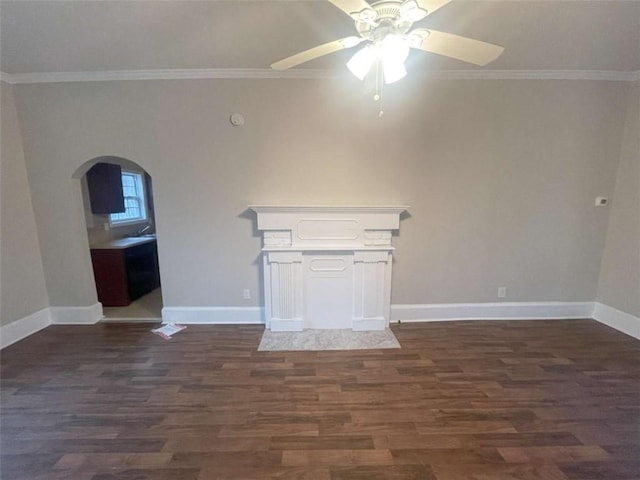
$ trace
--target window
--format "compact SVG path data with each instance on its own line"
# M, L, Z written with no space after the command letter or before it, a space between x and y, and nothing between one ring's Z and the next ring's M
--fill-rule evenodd
M122 179L125 208L125 212L110 214L110 221L111 225L117 225L129 223L134 223L146 221L147 216L144 187L143 175L139 173L126 171L122 170Z

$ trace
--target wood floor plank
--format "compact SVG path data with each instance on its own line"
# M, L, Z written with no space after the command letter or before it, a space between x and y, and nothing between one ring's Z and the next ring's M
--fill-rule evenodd
M496 464L470 464L452 465L435 465L432 467L437 479L438 480L570 480L558 466L554 464L519 464L515 465L511 464L504 465ZM616 477L601 477L612 480Z
M395 462L390 451L385 449L367 450L334 449L330 450L291 450L282 452L282 464L285 466L333 466L366 465L391 465Z
M263 326L191 326L168 341L150 333L147 324L102 324L91 326L52 326L3 350L0 362L0 475L3 480L228 480L297 479L316 480L375 479L466 480L639 480L640 470L640 342L588 319L571 321L483 321L393 325L402 349L310 352L257 352Z
M372 466L369 465L365 466L343 467L331 467L331 480L437 480L430 467L426 465L412 465Z
M526 463L539 462L554 463L570 461L604 461L611 460L612 456L602 448L598 446L588 445L579 445L577 446L546 446L524 447L499 447L498 450L501 456L509 463Z

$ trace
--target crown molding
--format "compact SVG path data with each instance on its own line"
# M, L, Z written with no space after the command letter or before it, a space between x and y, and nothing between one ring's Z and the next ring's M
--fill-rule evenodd
M317 79L340 78L348 75L344 72L337 72L329 70L305 69L298 69L279 71L263 68L218 68L214 69L178 69L66 72L8 74L0 71L0 80L10 84L25 84L138 80L177 80L200 79ZM640 81L640 71L578 70L447 70L426 73L428 77L434 79L459 80L581 80L604 81Z
M337 77L335 73L328 70L301 69L285 71L278 71L270 69L250 68L215 68L213 69L165 69L143 70L99 71L30 73L18 74L5 74L8 83L19 84L76 82L109 81L136 80L179 80L202 79L319 79Z
M15 83L12 80L12 76L4 72L1 72L0 70L0 81L11 84Z
M640 71L631 72L602 70L451 70L445 71L428 73L430 77L438 79L465 80L580 80L603 81L635 81L640 79Z

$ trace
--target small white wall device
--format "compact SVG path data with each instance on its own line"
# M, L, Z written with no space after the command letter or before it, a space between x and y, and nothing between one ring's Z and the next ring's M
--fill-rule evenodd
M230 117L230 123L234 126L243 126L245 123L245 119L243 115L239 113L233 113Z

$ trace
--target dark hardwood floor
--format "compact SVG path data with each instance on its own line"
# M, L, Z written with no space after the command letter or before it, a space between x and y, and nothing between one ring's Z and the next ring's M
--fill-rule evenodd
M403 349L329 352L257 352L262 326L191 326L168 341L149 333L150 325L53 326L2 351L1 460L2 479L136 480L273 479L436 479L440 480L539 479L547 480L640 479L640 342L590 320L566 321L456 322L393 325Z

